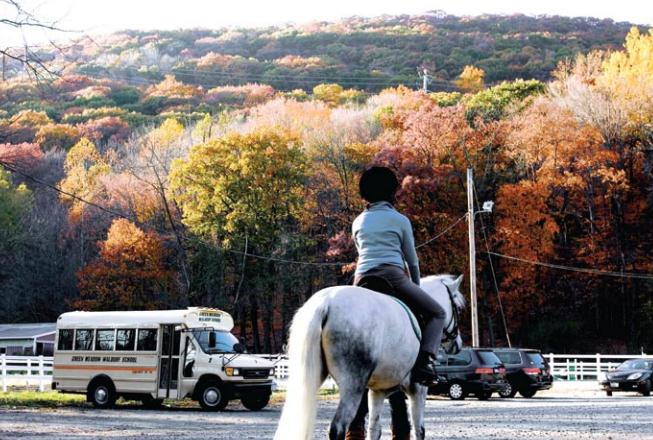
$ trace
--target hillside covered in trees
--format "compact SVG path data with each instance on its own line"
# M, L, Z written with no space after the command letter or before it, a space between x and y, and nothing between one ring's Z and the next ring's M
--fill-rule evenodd
M264 83L285 91L301 88L307 91L319 83L336 82L345 87L373 91L402 84L411 87L418 83L417 70L427 69L433 77L432 90L448 90L466 65L473 65L484 70L488 84L520 78L548 80L558 62L595 49L618 50L632 24L584 17L571 18L556 16L529 17L524 15L459 17L436 11L425 15L385 16L374 18L353 17L333 23L323 22L254 29L187 30L158 32L127 31L101 37L85 38L40 53L46 59L56 58L68 70L100 78L122 79L135 85L161 80L165 74L174 74L178 79L207 89L222 85ZM21 63L12 63L9 70L21 70Z
M240 332L255 351L279 351L294 310L319 288L349 282L355 262L349 224L364 206L357 194L357 178L372 163L390 165L402 179L397 205L414 224L423 273L467 273L465 168L474 168L477 201L495 200L497 209L477 227L480 315L483 344L502 344L505 340L504 317L513 342L550 350L603 351L653 350L653 230L653 34L622 24L586 19L506 17L460 18L431 14L425 16L366 19L274 29L232 31L127 32L61 48L67 56L40 54L47 68L63 74L37 81L15 71L0 87L0 322L51 321L62 311L215 306L233 313ZM428 93L413 89L416 71L430 55L434 64L426 67L449 87ZM379 71L382 79L410 86L371 82ZM461 328L468 335L468 310ZM300 85L286 80L311 77ZM517 53L530 53L532 57L510 58ZM446 57L436 57L436 45Z

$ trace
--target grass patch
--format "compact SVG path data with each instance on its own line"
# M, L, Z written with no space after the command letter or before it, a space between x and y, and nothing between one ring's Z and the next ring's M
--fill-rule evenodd
M78 394L64 394L59 392L53 391L40 392L36 391L10 391L8 392L0 392L0 408L14 407L31 408L49 408L72 407L88 407L91 405L86 402L86 396ZM199 404L189 399L184 399L180 401L174 400L168 400L164 401L164 406L183 408L199 408ZM286 391L274 391L271 396L270 400L270 404L275 405L281 405L285 402L286 395ZM327 400L339 398L338 392L330 389L320 389L318 396L318 400ZM140 401L126 401L121 398L117 402L118 405L140 405Z
M69 406L79 407L84 406L86 400L84 395L70 394L65 394L54 391L41 392L35 391L10 391L8 392L0 392L0 407L40 407L53 408Z
M318 400L328 400L335 399L339 398L339 394L338 389L334 390L323 388L318 391ZM271 396L270 401L271 404L282 404L285 402L286 394L286 390L280 390L278 391L274 391Z

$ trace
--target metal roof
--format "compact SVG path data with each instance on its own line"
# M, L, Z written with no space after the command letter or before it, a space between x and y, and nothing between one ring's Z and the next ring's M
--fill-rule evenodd
M27 339L56 332L56 323L26 323L24 324L0 324L0 340L13 339Z

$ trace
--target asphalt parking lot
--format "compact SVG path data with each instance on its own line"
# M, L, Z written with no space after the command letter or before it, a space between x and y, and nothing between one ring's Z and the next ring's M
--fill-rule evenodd
M590 386L576 387L558 385L551 390L537 395L531 399L503 399L494 397L488 401L479 401L472 397L456 402L443 398L432 399L427 402L426 413L427 438L462 439L653 439L653 397L644 397L630 393L607 397ZM260 412L251 412L232 404L226 412L208 413L192 408L165 408L161 410L144 410L132 404L112 410L101 411L88 408L34 409L0 408L0 439L215 439L271 439L280 413L280 405L269 407ZM328 425L337 405L337 400L325 400L320 402L314 439L325 439ZM389 439L389 413L385 413L383 439Z

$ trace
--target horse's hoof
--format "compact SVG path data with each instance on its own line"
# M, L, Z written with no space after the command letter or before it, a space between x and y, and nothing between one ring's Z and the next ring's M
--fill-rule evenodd
M365 440L365 436L366 434L364 425L362 426L350 426L350 427L347 431L345 438L345 440Z
M392 440L410 440L410 434L397 434L393 433L392 436Z

